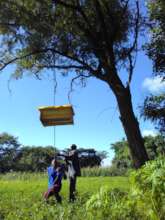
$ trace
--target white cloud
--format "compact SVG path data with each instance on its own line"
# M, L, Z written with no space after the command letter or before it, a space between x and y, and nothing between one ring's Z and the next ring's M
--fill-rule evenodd
M142 133L143 136L149 136L149 135L154 137L157 136L157 132L153 130L146 130L148 129L142 131Z
M154 93L159 93L164 91L165 93L165 81L162 81L162 78L158 76L156 77L149 78L145 78L145 80L144 80L142 85L143 87L144 88L148 90L149 92Z

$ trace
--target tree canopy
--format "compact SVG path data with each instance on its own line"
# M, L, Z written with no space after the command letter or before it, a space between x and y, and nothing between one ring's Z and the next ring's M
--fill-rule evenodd
M62 70L75 69L85 77L85 73L91 74L101 79L105 79L108 73L104 67L108 63L110 64L112 73L114 63L118 66L126 66L127 61L131 62L131 52L134 52L137 41L137 35L131 45L132 36L137 34L138 22L138 14L134 15L135 8L128 7L128 1L115 0L111 1L106 0L102 1L78 1L74 0L64 1L59 0L55 1L55 9L52 13L52 1L43 0L42 2L38 0L32 0L24 1L16 0L12 2L8 0L2 0L0 3L0 32L2 36L1 41L1 69L5 68L7 64L16 63L17 67L15 73L17 78L28 70L33 73L38 74L42 69L55 67ZM128 81L131 79L131 74Z
M111 147L111 148L114 152L114 157L112 161L112 167L116 173L119 173L120 175L126 173L128 170L133 168L133 164L131 158L131 157L128 146L128 142L124 139L120 140L122 141L118 141L112 144ZM165 139L162 135L158 134L158 135L154 137L150 135L149 136L145 136L144 139L145 146L150 159L155 159L160 156L164 156L165 154Z
M1 133L0 136L0 172L18 171L39 172L45 171L47 168L51 163L51 162L60 151L60 150L52 146L25 146L21 145L18 141L18 138L11 135L7 133ZM80 148L82 149L78 149L79 155L80 164L82 168L87 167L100 166L103 159L105 159L107 154L105 151L97 151L93 148ZM64 159L63 157L61 162L65 163Z
M164 79L165 81L165 1L163 0L153 0L155 1L148 0L149 25L150 37L148 42L145 46L146 52L150 59L152 59L153 63L153 70L154 76L157 75L162 79L162 83ZM148 119L152 121L156 124L156 126L162 134L165 134L165 92L161 94L156 95L152 94L146 97L144 104L142 108L142 114L146 120L147 119Z
M147 45L146 46L146 50L148 55L153 61L153 67L154 72L160 75L164 75L165 73L165 1L163 0L148 0L148 9L150 29L150 39Z
M20 147L20 143L18 142L18 138L11 135L7 133L4 133L0 134L0 172L3 172L15 169L15 162L17 158L17 153Z
M140 131L138 122L133 110L130 86L135 65L136 55L138 48L138 39L141 23L139 1L119 0L70 0L66 1L62 0L56 0L52 1L44 0L27 0L23 1L19 0L12 1L8 0L0 0L0 32L1 36L0 63L0 71L10 64L15 63L15 77L18 78L28 71L38 76L45 69L58 69L63 75L67 75L69 70L74 70L76 75L71 82L71 88L75 80L79 79L83 81L87 78L92 76L104 81L113 92L116 98L118 104L120 115L120 119L127 137L133 161L137 168L144 164L148 159ZM127 76L127 82L123 82L120 73L121 68L126 70Z
M147 97L146 98L144 102L144 106L141 108L141 112L144 118L152 121L156 124L156 128L163 134L165 135L165 94L161 94L161 95L154 96L156 95L151 95Z

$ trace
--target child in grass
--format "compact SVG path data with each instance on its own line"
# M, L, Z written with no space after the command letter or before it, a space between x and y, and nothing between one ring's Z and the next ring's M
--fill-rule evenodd
M60 191L62 186L62 180L64 173L64 168L56 159L52 160L51 166L49 166L47 170L48 174L48 188L47 192L44 193L44 197L46 201L47 201L49 197L54 195L58 203L61 203L62 199L60 195L59 194Z

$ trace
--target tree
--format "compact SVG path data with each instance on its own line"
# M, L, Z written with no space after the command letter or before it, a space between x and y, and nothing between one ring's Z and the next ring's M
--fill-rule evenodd
M144 119L148 119L154 122L158 126L155 128L158 128L161 134L165 135L165 94L161 94L163 95L159 95L155 96L156 95L151 95L145 98L144 105L141 109L141 113L144 118Z
M150 158L150 159L154 159L158 156L163 155L165 155L165 139L162 135L158 135L154 137L149 135L150 136L146 136L144 137L145 141L145 144L148 154Z
M17 139L17 137L15 137L7 133L1 133L0 136L0 172L5 172L16 169L15 168L15 163L17 156L17 152L20 147L20 145Z
M112 144L110 148L114 151L114 155L115 154L112 162L112 166L120 170L126 171L130 168L133 168L133 164L132 163L128 146L128 142L124 139L122 139L122 140ZM150 159L156 159L156 157L160 156L165 155L165 138L161 135L160 134L154 137L149 135L144 137L145 148L146 148L149 158Z
M16 171L27 171L38 172L46 170L49 165L50 165L51 161L54 157L56 152L57 152L57 149L56 149L51 146L42 147L40 146L23 146L19 151L17 159L16 167Z
M145 46L146 52L149 57L153 62L153 71L154 75L158 75L158 76L162 77L162 81L165 80L165 47L165 1L163 0L148 0L148 9L149 19L148 23L149 23L150 36L151 36L149 41ZM165 93L163 93L159 95L151 95L147 96L144 102L144 104L142 108L142 115L143 115L145 119L149 119L157 124L158 128L162 134L165 134Z
M150 59L151 58L153 62L153 69L155 74L162 75L162 77L165 73L165 1L163 0L148 0L148 10L149 18L150 36L150 40L146 45L146 51Z
M135 167L137 168L144 164L148 157L145 149L138 122L133 110L130 86L133 74L138 41L138 36L140 29L140 13L138 0L133 3L128 0L90 0L70 0L66 1L62 0L54 0L53 2L46 0L29 0L23 1L17 0L13 1L7 0L0 0L0 32L2 36L1 41L2 45L0 53L1 55L1 70L11 63L16 63L15 77L20 78L24 72L30 71L39 77L39 73L46 69L59 69L65 76L69 70L74 70L76 75L71 82L71 88L76 79L80 79L82 82L89 77L94 77L105 82L113 92L117 101L120 114L120 119L126 134L129 144L130 150ZM126 68L128 75L128 80L126 86L120 77L120 68Z
M113 150L115 155L112 161L112 165L116 167L118 169L123 169L128 170L126 169L131 168L133 167L133 163L132 165L129 149L128 146L128 142L124 139L122 139L122 140L115 143L111 145L111 149Z

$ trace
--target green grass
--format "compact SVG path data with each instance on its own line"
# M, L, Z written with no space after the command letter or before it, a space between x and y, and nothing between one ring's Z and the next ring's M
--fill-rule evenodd
M75 203L68 203L68 181L64 181L61 193L63 200L62 205L56 203L54 198L50 198L49 203L46 203L43 199L43 193L47 188L47 178L46 173L39 173L35 174L31 173L9 173L5 175L0 175L0 220L164 220L165 212L165 160L163 156L154 161L150 161L140 169L131 173L129 177L84 177L78 178L77 187L78 194L77 195L77 199Z
M87 200L93 193L97 193L102 186L106 186L110 188L121 188L127 190L129 187L128 179L125 177L84 177L78 178L77 186L77 190L78 194L77 197L77 201L73 204L68 204L68 180L63 181L63 185L61 193L63 200L62 206L55 203L54 198L50 198L50 204L46 204L43 199L43 193L47 188L47 180L45 175L28 175L27 173L27 177L22 180L18 178L9 178L1 176L0 185L0 197L1 195L0 204L0 220L34 220L45 220L64 219L66 220L73 219L77 220L86 218L85 209L85 204Z

